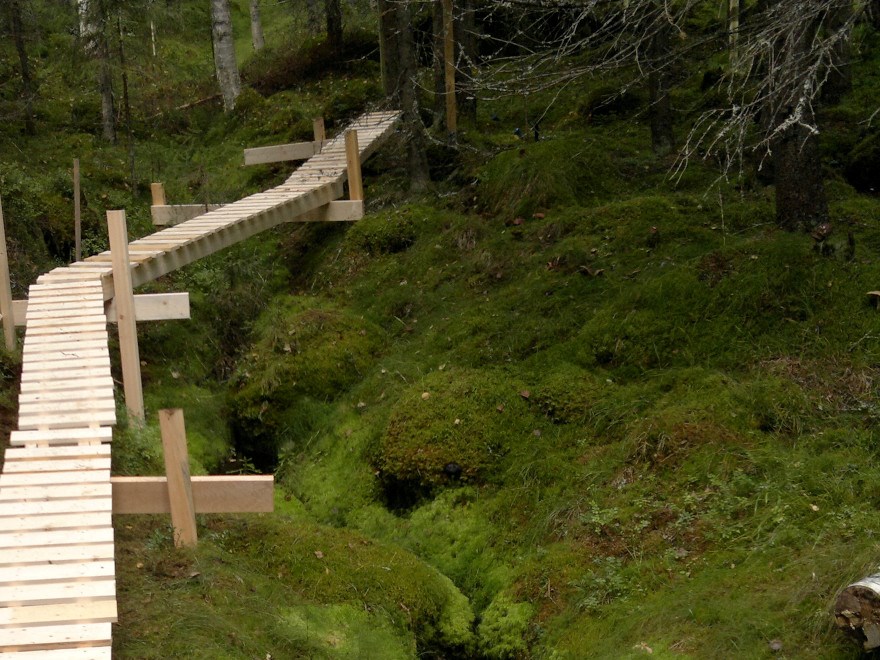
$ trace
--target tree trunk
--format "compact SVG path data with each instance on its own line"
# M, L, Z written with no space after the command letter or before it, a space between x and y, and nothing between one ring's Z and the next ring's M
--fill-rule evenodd
M866 652L880 647L880 574L874 574L850 585L839 594L835 604L835 617L838 627L846 633L861 643Z
M327 33L327 40L330 47L335 54L340 54L343 40L343 21L341 4L340 0L325 0L326 25Z
M456 41L457 61L456 75L457 101L460 116L465 116L475 121L477 109L476 96L473 80L477 58L477 45L474 0L458 0L459 10L455 18L454 32Z
M15 45L19 59L25 108L25 129L27 134L32 135L36 133L33 108L34 85L30 70L24 35L24 27L21 4L20 0L10 0L8 7L10 14L11 24Z
M649 117L652 145L655 153L662 155L669 153L675 146L674 133L674 118L669 97L670 75L668 68L671 47L670 38L671 26L661 17L661 29L657 30L649 42L646 54L648 67Z
M261 20L259 4L259 0L251 0L250 5L250 14L252 41L254 52L258 52L265 47L265 42Z
M321 29L321 19L318 0L307 0L307 28L309 33L314 34L318 34Z
M852 87L850 42L849 35L843 33L852 14L852 5L846 6L837 6L830 9L825 21L825 28L829 34L840 33L840 39L835 42L832 53L828 77L822 88L821 98L824 104L838 104L844 95L851 91Z
M798 124L787 129L773 144L776 193L776 212L777 224L782 228L789 231L808 231L820 224L828 221L828 207L824 187L818 140L818 136Z
M127 62L124 45L124 34L121 13L121 11L117 14L118 28L118 46L122 85L123 108L126 132L129 161L130 189L133 196L137 195L137 183L135 173L135 153L131 114L131 108L128 84Z
M115 144L117 139L113 89L112 71L110 61L110 48L107 33L107 26L108 18L103 3L98 3L98 19L93 38L95 52L99 62L99 85L101 97L102 123L102 133L105 140Z
M412 11L408 0L403 0L397 8L398 56L401 76L400 95L403 124L408 153L408 164L410 175L410 188L414 191L422 191L427 188L430 180L426 152L426 135L419 113L415 79L416 73L415 47L412 29Z
M96 12L92 4L98 0L76 0L76 4L79 21L79 36L82 43L88 48L92 46L92 42L96 39L99 28L95 20ZM99 12L103 12L102 8Z
M399 92L400 78L400 63L398 58L399 44L399 36L397 30L397 4L391 0L378 0L380 57L381 76L384 93L390 98L396 98Z
M230 13L229 0L211 0L212 34L215 68L217 79L223 98L225 111L229 112L234 109L237 98L241 91L241 83L235 53L231 19Z
M444 29L443 14L443 0L433 0L432 23L433 38L432 42L433 56L433 71L434 85L433 130L441 131L445 123L446 106L445 89Z

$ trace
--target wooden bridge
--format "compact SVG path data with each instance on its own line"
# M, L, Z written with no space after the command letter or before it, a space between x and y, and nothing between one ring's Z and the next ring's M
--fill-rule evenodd
M0 486L0 657L71 660L110 657L112 624L116 619L113 529L113 488L110 475L110 443L116 418L105 303L114 298L113 255L108 251L42 275L30 288L26 314L18 429L12 432ZM365 159L394 129L398 113L364 114L345 135L317 145L321 152L310 158L282 184L130 243L120 272L130 272L130 289L272 227L286 222L352 219L351 209L340 200L347 177L346 142ZM131 403L126 382L126 405Z

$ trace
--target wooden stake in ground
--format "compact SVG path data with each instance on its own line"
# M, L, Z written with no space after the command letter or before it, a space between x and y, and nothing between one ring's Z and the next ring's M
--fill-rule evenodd
M145 418L136 323L128 247L128 238L125 212L121 210L107 211L108 229L112 258L113 279L125 398L125 402L130 416L143 422Z
M81 203L80 180L80 166L79 159L74 159L73 170L74 203L75 243L75 261L78 262L82 260L82 255L81 216Z
M449 135L454 137L457 131L457 111L455 81L455 46L453 28L453 0L443 0L444 32L445 91L446 99L446 112L447 128Z
M326 139L325 124L323 117L318 117L313 120L313 130L315 145L315 152L316 154L321 152L323 148L323 144Z
M174 535L175 546L195 546L197 542L197 532L188 457L183 411L179 409L164 409L159 411L159 417L166 469L168 491Z
M362 201L364 196L357 130L350 130L345 133L345 141L348 175L349 195L349 199L355 201Z
M151 183L152 206L163 206L167 205L165 193L163 184L159 182Z
M0 200L0 312L2 319L6 349L11 352L15 350L15 330L11 289L11 282L2 206L2 200Z

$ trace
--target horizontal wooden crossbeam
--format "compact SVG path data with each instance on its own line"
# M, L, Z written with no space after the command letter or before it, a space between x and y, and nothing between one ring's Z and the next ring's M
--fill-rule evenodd
M192 495L195 513L253 513L274 511L274 477L270 475L191 476ZM114 514L169 514L171 509L166 477L111 477Z
M182 204L178 205L153 205L150 207L153 224L157 226L172 226L199 216L211 211L222 208L224 204Z
M315 141L292 143L262 147L244 149L244 165L266 164L280 162L303 160L310 158L321 151L322 143Z
M190 308L189 295L186 291L176 293L154 294L139 294L134 296L135 304L135 321L177 320L190 318ZM19 300L13 301L13 314L16 326L24 326L29 305L42 303L42 300L31 299L33 300ZM105 311L108 322L116 322L116 309L114 301L110 300L105 305ZM69 304L74 309L81 305L74 297ZM57 302L53 308L58 309ZM56 313L52 318L58 318Z

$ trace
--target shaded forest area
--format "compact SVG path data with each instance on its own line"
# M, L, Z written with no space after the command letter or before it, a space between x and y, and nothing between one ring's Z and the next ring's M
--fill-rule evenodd
M453 5L451 52L444 38L444 2L195 0L9 0L0 9L0 180L16 299L40 273L73 257L73 158L82 163L85 254L106 249L105 210L125 207L133 236L150 233L149 183L164 181L169 203L220 203L261 190L286 178L287 165L242 166L242 148L312 139L312 118L324 116L330 134L366 109L400 107L401 134L365 165L367 216L353 225L280 227L150 285L150 291L190 291L192 320L141 324L139 337L148 417L164 406L184 408L195 473L275 472L276 514L257 516L200 516L198 550L176 550L165 518L119 517L116 522L120 622L114 627L114 654L121 658L401 658L858 657L862 647L837 629L832 611L838 592L879 565L878 384L880 380L880 316L867 292L880 288L879 128L880 6L872 1L699 0L553 3L464 0ZM163 473L158 427L122 423L113 442L114 474ZM18 358L2 353L0 419L6 431L14 424ZM446 82L447 53L455 79L453 107Z

